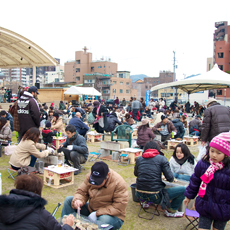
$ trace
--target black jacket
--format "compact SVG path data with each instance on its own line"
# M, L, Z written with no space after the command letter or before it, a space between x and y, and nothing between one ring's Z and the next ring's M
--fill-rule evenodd
M17 229L30 230L63 230L61 229L69 230L73 228L66 224L62 227L56 220L49 212L45 210L44 206L47 202L43 198L36 194L32 192L17 189L13 189L8 196L4 195L0 195L0 230L13 230Z
M114 130L116 126L116 124L120 125L123 123L121 122L120 122L116 116L116 114L115 116L112 112L112 115L111 113L107 119L108 126L107 127L105 130L106 132L110 132Z
M103 114L104 120L104 129L107 129L108 124L107 121L107 116L108 112L107 108L103 105L100 106L100 107L98 116L102 116ZM92 112L93 115L96 119L97 112L97 108L94 108Z
M143 155L137 158L134 170L134 174L137 178L136 183L137 181L137 188L138 190L147 191L160 191L165 187L165 183L162 180L162 172L167 180L171 183L174 179L173 174L170 168L168 160L163 156L161 155L154 155L154 149L147 149L143 154Z
M218 104L220 103L215 102L213 103L212 103L210 107L209 107L205 110L204 115L202 127L201 132L201 140L205 142L209 141L209 143L212 139L214 137L223 132L229 132L230 128L230 110L228 107Z
M56 136L57 132L55 131L52 132L50 129L46 128L45 127L42 131L43 140L45 144L48 143L52 143L53 139L53 136Z
M176 119L172 120L172 122L173 124L177 130L176 138L177 137L179 137L181 133L182 134L184 131L184 126L180 119Z
M88 148L86 143L86 139L82 136L79 134L77 134L77 137L72 141L71 142L69 138L67 138L66 142L63 143L63 147L65 147L65 148L69 145L73 145L73 150L70 151L75 151L81 154L85 157L86 161L88 158Z
M24 91L22 96L19 99L17 103L17 111L20 128L20 134L23 136L27 130L33 127L39 128L40 124L40 112L39 107L36 100L35 99L32 94L26 91Z

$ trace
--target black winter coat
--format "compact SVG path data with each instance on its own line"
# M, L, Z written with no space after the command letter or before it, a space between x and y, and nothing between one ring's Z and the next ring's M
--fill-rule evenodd
M55 131L52 132L50 129L46 128L45 127L42 131L43 140L45 144L48 143L52 143L53 139L53 136L56 136L57 132Z
M33 127L39 128L40 124L40 110L36 100L35 99L32 94L26 91L24 91L22 95L19 99L17 103L17 111L20 128L20 132L19 133L23 136L27 130Z
M177 130L176 138L177 137L179 137L181 133L182 134L184 131L184 126L180 119L176 119L172 120L172 122L173 124Z
M114 114L110 114L108 118L107 119L108 126L107 127L105 130L106 132L110 132L114 130L116 126L116 124L120 125L122 124Z
M230 110L228 107L218 104L220 103L215 102L213 103L212 103L210 107L209 107L205 110L204 115L201 133L201 140L205 142L209 142L217 135L223 132L229 132L230 128Z
M162 180L162 172L167 180L171 183L174 179L174 177L169 165L169 163L165 156L159 155L154 156L154 149L147 149L143 154L143 155L137 158L134 170L134 174L137 178L136 183L137 181L137 189L139 190L156 192L161 190L165 187L165 183Z
M107 108L103 105L101 105L99 110L99 114L97 114L97 108L94 108L92 112L93 115L96 119L96 115L101 116L103 115L104 119L104 129L107 129L108 124L107 121L107 116L108 112Z
M44 206L47 202L43 198L36 194L32 192L17 189L13 189L8 196L4 195L0 195L0 230L13 230L17 229L30 230L72 230L73 228L66 224L62 227L56 220L49 212L45 210Z

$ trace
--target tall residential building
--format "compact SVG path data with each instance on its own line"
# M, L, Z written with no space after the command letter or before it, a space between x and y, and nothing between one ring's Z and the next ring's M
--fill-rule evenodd
M76 51L75 54L75 60L68 62L65 63L65 81L75 81L77 85L78 84L83 84L83 75L86 74L91 74L96 73L107 74L111 75L116 76L117 72L117 63L111 62L110 59L106 60L105 61L103 57L101 60L92 61L92 53L88 52L86 47L84 47L83 51Z
M4 80L7 85L8 83L10 88L11 87L13 86L10 86L11 82L12 84L17 82L18 85L22 85L24 88L27 84L26 77L26 69L24 68L15 68L13 69L3 69L1 70L4 75L5 80Z
M219 22L216 22L215 25L216 28L214 32L213 41L214 45L213 52L213 64L217 63L219 68L224 71L230 71L230 26L229 26L227 21L223 21ZM217 99L223 99L225 96L228 100L230 97L230 89L225 90L223 89L219 89L221 90L217 90ZM229 77L230 79L230 74Z

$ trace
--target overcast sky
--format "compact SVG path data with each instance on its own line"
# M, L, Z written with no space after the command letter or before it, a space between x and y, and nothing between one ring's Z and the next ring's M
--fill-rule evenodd
M185 0L181 1L172 0L158 1L153 0L145 1L125 0L107 1L95 0L90 1L68 0L63 1L45 0L21 0L5 1L1 1L0 12L0 26L18 33L34 42L47 51L50 55L61 59L61 64L69 60L74 60L75 51L81 50L85 45L93 55L93 60L103 58L111 58L111 60L118 63L118 70L122 70L131 71L131 75L138 74L145 74L151 77L155 77L159 76L159 71L164 70L169 70L173 71L173 51L176 51L177 66L178 64L177 75L178 79L182 78L184 73L187 77L192 74L202 73L206 71L206 63L207 57L212 57L213 53L213 41L214 23L218 21L228 21L230 25L230 1L197 0L189 1Z

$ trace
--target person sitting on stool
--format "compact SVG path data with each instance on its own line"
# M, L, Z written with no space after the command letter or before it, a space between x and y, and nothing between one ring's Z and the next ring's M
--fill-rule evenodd
M65 142L59 147L58 152L62 152L63 151L65 155L66 164L71 165L69 162L70 161L74 162L73 163L74 168L78 169L78 171L76 171L75 170L74 175L81 173L81 168L80 164L82 164L86 162L88 157L88 148L86 143L86 139L82 136L77 133L75 126L71 125L68 125L65 130L66 132L67 138L66 142Z

